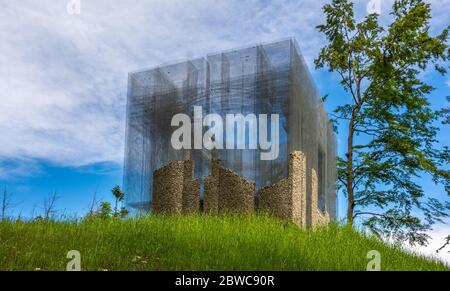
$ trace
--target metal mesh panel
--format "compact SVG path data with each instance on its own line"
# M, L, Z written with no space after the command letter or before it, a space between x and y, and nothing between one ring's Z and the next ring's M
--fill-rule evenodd
M129 74L124 181L127 207L131 210L148 210L152 200L152 175L154 171L173 161L182 159L186 151L173 149L170 143L172 131L171 118L178 113L188 114L194 120L194 106L203 106L203 114L216 113L222 116L224 120L227 113L234 114L279 114L280 123L279 128L279 156L274 160L260 160L261 149L248 149L248 131L244 132L246 149L227 149L210 151L203 149L195 149L189 150L190 157L195 161L195 177L202 179L210 173L212 157L221 159L224 166L233 170L248 179L256 182L257 190L287 177L289 153L294 150L301 150L306 154L308 172L307 181L311 180L311 168L318 170L319 162L322 167L319 172L320 190L319 204L327 207L331 217L335 216L336 209L335 188L336 171L335 167L336 147L335 137L316 89L295 40L290 39L283 41L209 55L207 57ZM307 197L310 197L311 189L308 185ZM224 145L228 142L224 134ZM224 131L228 125L224 122ZM267 132L270 138L270 127ZM207 129L203 128L202 135Z

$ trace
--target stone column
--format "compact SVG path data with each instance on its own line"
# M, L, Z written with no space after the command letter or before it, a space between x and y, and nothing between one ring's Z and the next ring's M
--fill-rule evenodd
M152 212L157 214L161 213L172 214L177 214L181 213L182 209L183 182L184 170L184 161L177 161L170 164L155 171L153 177L153 195Z
M301 227L306 227L306 160L304 154L298 150L290 154L289 167L289 176L275 184L271 186L261 189L260 194L260 201L259 205L260 209L282 219L286 219L291 221Z
M170 164L155 171L153 178L153 203L152 212L157 214L160 213L173 214L199 212L199 208L200 180L193 180L194 172L194 161L190 160L186 160L184 161L178 161L170 163Z
M307 220L306 185L306 159L304 154L300 151L294 151L290 154L289 167L289 176L292 194L292 218L293 222L302 227L306 228L307 224Z

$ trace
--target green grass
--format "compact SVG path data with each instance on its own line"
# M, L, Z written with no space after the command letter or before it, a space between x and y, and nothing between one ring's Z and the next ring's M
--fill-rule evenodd
M0 222L0 270L65 270L67 262L66 255L69 250L78 250L81 254L81 265L83 270L284 270L365 270L368 260L366 256L369 250L378 250L381 254L381 270L450 270L445 265L434 260L409 254L398 248L389 246L374 238L369 238L349 228L333 225L313 231L301 230L296 226L266 216L252 215L248 216L183 216L161 217L155 216L124 220L97 220L80 223L72 222Z

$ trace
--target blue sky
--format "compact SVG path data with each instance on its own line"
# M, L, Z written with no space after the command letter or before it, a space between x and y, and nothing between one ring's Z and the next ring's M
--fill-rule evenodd
M223 1L197 0L153 1L81 0L81 14L70 15L65 8L70 0L22 0L18 1L0 0L0 98L0 188L6 187L13 195L13 202L22 202L14 210L14 214L31 215L40 213L43 199L55 190L59 195L58 208L67 215L86 212L95 191L99 198L110 199L109 189L122 182L126 92L128 72L148 68L173 60L191 58L227 49L276 40L292 36L296 38L304 55L320 93L331 95L325 105L330 112L344 95L336 76L325 71L315 71L312 63L325 39L314 29L324 18L321 9L326 0L282 1L231 0ZM430 97L434 109L446 106L444 95L449 95L450 76L442 77L428 70L422 77L437 88ZM447 24L450 11L450 0L431 0L433 12L431 31L438 32ZM443 188L433 185L429 177L422 177L419 182L435 196L445 200ZM450 230L448 225L438 225L431 234L435 239L427 252L431 251ZM381 0L381 18L384 23L390 19L388 13L392 0ZM356 6L358 17L365 17L368 0L360 0ZM449 144L448 128L442 128L439 138L443 144ZM345 213L345 200L340 196L340 214ZM344 147L343 141L339 141L340 153Z

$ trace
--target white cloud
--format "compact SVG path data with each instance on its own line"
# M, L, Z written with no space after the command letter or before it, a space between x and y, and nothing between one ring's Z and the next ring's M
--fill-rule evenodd
M443 249L438 253L436 252L439 248L443 246L445 242L445 238L450 234L450 228L449 221L445 224L439 224L434 226L433 230L428 233L431 238L428 245L424 247L406 247L411 251L430 257L436 258L446 263L450 266L450 246L448 246L444 249Z
M225 0L219 1L200 0L152 1L136 0L132 2L113 0L81 0L82 5L81 16L69 15L66 10L67 0L3 1L0 13L0 130L2 138L0 145L0 159L12 159L17 160L40 159L64 166L80 166L100 162L123 162L124 118L128 72L151 67L163 62L190 57L202 56L208 53L260 42L266 42L290 36L296 37L310 66L323 42L322 36L317 33L315 26L323 21L322 7L326 0L306 0L256 1ZM444 10L435 9L436 19L443 23L447 18ZM432 0L440 7L448 7L450 0ZM361 16L365 14L365 1L356 5Z
M210 1L136 1L132 3L121 1L82 1L81 16L71 16L66 11L67 1L11 1L4 4L0 13L1 38L0 49L0 131L2 135L0 146L0 159L40 159L64 166L80 166L93 163L110 161L120 163L123 159L124 119L127 73L134 70L151 67L170 60L203 55L207 53L258 42L263 42L288 36L296 36L309 55L317 49L318 42L313 27L318 24L321 1L279 1L275 3L264 3L257 1L219 1L212 5Z
M152 1L82 0L81 16L71 16L66 11L67 0L24 0L20 1L2 1L0 15L0 178L7 179L40 171L35 160L44 160L62 166L83 166L96 163L111 162L121 164L123 160L124 120L128 72L154 66L166 61L202 56L208 53L292 36L296 37L310 67L320 47L324 44L322 36L317 33L315 26L323 21L322 7L326 0L306 0L256 1L224 0L220 1L200 0ZM438 30L448 23L448 11L450 0L432 0L433 13L432 28ZM431 254L441 245L444 236L450 233L448 226L435 229L430 246L419 251ZM382 18L386 20L392 0L383 0ZM357 7L360 16L365 16L366 1L359 1ZM450 263L449 253L441 252L439 256Z

